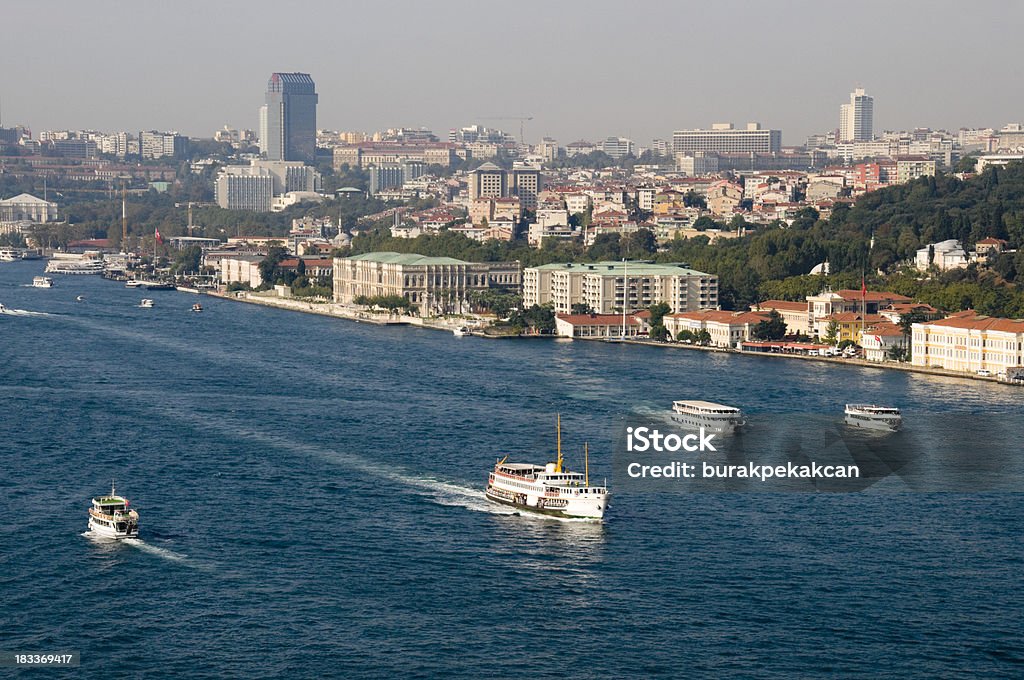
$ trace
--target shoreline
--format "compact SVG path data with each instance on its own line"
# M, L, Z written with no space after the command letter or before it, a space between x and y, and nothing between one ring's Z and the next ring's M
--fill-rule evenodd
M489 335L479 332L472 331L466 335L474 337L494 340L511 339L547 339L634 345L671 349L692 350L742 356L810 361L826 364L883 370L893 370L942 377L986 382L1009 387L1021 387L1017 384L1001 381L995 376L988 377L944 369L891 362L879 363L857 358L819 357L796 354L745 351L720 347L709 347L647 340L602 338L562 338L558 336L511 336ZM373 314L338 303L328 302L311 302L295 298L277 298L269 296L255 296L245 290L239 294L205 291L201 293L219 298L291 311L316 314L360 323L362 322L385 326L411 326L450 333L469 324L465 323L452 323L399 314Z

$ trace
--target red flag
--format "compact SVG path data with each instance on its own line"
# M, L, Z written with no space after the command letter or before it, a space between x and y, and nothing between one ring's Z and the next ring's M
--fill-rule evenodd
M862 275L862 297L866 297L866 283L864 278Z
M155 238L158 243L163 244L163 240L159 232L158 228L156 228L155 231Z

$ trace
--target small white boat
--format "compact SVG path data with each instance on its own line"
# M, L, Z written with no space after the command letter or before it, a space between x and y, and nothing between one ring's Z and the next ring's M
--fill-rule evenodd
M707 433L729 434L746 424L740 408L704 401L694 400L692 401L673 401L673 407L672 420L685 428L695 430L702 429Z
M461 337L465 336L469 334L469 329L466 327L461 327L459 328L453 329L453 335L457 337Z
M136 288L141 286L144 284L138 280L133 279L125 282L125 287L130 288Z
M192 306L191 311L194 312L202 312L203 310L202 305L199 303L194 303Z
M871 404L845 404L845 421L848 426L881 431L894 432L899 430L902 425L902 418L900 410L895 407L882 406Z
M82 300L83 302L85 298L83 295L80 295L76 296L76 301L81 302Z
M138 537L139 514L134 510L129 510L129 499L116 495L113 484L109 495L92 498L92 506L89 510L88 529L93 533L100 536L113 539L134 538Z
M141 308L150 308L154 307L154 303L152 299L142 299L138 306Z
M32 286L39 288L53 288L53 279L49 277L42 276L38 276L33 278Z

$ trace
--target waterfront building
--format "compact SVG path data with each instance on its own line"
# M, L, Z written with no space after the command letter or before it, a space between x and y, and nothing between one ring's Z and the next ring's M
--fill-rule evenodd
M768 312L756 312L709 310L701 310L666 315L662 321L671 338L677 339L681 331L688 330L695 334L705 330L710 336L710 346L736 348L740 342L752 340L751 333L756 325L770 318Z
M733 153L745 154L764 153L776 153L781 151L781 130L763 129L759 123L750 123L743 129L737 129L730 123L716 123L709 129L680 130L673 132L673 154L692 154L696 152Z
M416 254L404 254L393 252L374 252L350 257L334 259L334 301L351 305L357 297L402 296L418 307L421 314L440 313L456 313L464 311L471 291L493 289L518 292L522 282L522 271L519 262L497 262L473 263L446 257L429 257Z
M900 327L890 322L877 322L860 332L858 344L864 351L864 357L867 361L880 362L890 360L890 352L895 348L904 348L907 343L907 339Z
M628 314L624 317L620 314L557 314L555 319L556 333L559 337L592 339L605 338L630 337L635 337L641 334L644 324L636 315Z
M829 326L835 323L835 341L837 345L848 340L859 344L861 332L869 326L886 322L885 318L878 314L863 314L859 312L840 312L817 318L814 332L819 338L823 338L827 335Z
M316 109L318 98L312 78L307 73L273 73L269 79L265 96L265 104L260 111L260 132L261 148L269 161L297 161L312 163L316 161Z
M27 193L22 193L11 198L0 201L0 222L19 222L23 221L41 223L58 220L58 208L56 203L39 198Z
M839 142L865 142L873 139L873 97L866 95L864 88L856 88L849 96L850 102L842 105L840 113L840 125Z
M664 301L674 312L718 308L718 280L715 276L676 265L657 264L642 262L605 261L592 263L556 263L528 268L523 271L524 302L525 306L551 304L557 313L571 313L573 305L585 304L597 314L607 314L622 311L624 303L627 311L642 309Z
M750 306L750 311L769 312L775 311L781 316L786 325L786 335L800 335L809 336L813 335L808 324L808 302L777 300L767 300Z
M820 328L819 321L827 316L849 312L854 313L862 313L870 315L878 315L880 311L893 304L914 302L910 297L890 292L868 291L862 293L862 290L845 289L837 291L827 290L820 294L806 297L807 303L807 326L810 331L809 335L823 335L824 328Z
M1024 366L1024 321L979 315L970 310L944 319L912 324L912 365L975 373L979 371L987 371L994 375L1007 374L1007 369Z
M252 255L233 254L233 255L220 257L217 266L219 270L222 284L237 283L247 285L254 289L262 285L262 278L259 268L259 263L266 257L262 255Z

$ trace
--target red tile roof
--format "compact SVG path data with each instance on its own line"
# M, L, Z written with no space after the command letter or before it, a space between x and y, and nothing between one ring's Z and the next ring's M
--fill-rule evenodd
M621 326L623 321L622 314L558 314L556 318L573 325L616 326ZM640 321L631 314L627 314L626 319L626 325L630 326L639 325Z
M750 311L767 310L779 310L799 312L808 312L808 304L806 301L802 302L779 300L767 300L750 306Z

